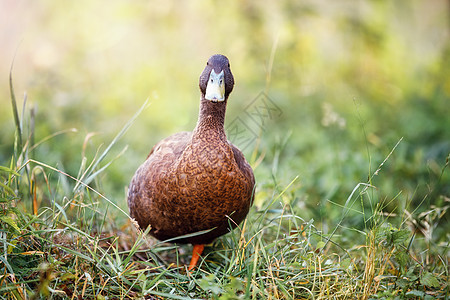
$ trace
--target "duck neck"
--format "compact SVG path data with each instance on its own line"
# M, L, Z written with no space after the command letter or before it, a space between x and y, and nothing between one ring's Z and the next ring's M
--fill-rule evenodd
M198 121L193 133L194 137L208 137L222 140L226 141L226 137L224 127L225 116L227 99L222 102L218 102L214 103L210 101L205 99L203 95L202 95L201 99L199 116Z

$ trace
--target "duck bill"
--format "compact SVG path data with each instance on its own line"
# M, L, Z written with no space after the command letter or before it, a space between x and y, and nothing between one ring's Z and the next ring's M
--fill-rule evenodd
M205 95L205 99L209 100L213 102L221 102L225 100L225 90L224 75L224 71L222 70L218 75L213 69L210 74L210 76L207 85Z

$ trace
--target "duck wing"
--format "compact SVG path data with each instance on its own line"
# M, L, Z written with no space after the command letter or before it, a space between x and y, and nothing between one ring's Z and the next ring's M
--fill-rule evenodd
M171 154L176 158L180 157L183 152L190 141L192 136L192 132L180 132L172 135L162 140L153 147L150 152L146 159L149 159L153 155L158 156L162 155Z
M250 165L246 160L243 154L240 150L239 148L238 148L230 142L229 143L232 149L235 160L239 168L244 175L246 177L252 188L255 186L255 180L253 170ZM252 196L252 201L253 199L253 194Z
M169 193L163 193L158 190L164 189L165 185L154 186L155 182L160 181L163 176L173 165L182 154L191 140L192 132L179 132L162 140L153 147L144 163L139 167L131 181L128 193L128 204L131 217L137 221L141 228L145 229L151 222L152 218L153 203L155 199L154 194L164 195Z

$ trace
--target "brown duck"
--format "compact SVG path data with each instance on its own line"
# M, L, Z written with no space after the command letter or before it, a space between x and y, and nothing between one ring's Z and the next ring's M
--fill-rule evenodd
M228 232L231 227L236 227L246 216L253 201L255 181L252 169L239 149L228 141L224 129L224 124L227 101L234 85L234 80L228 59L222 55L213 55L208 61L199 79L199 85L201 93L200 110L197 124L193 132L181 132L164 139L154 146L144 163L139 167L131 181L128 196L128 203L131 217L135 219L143 230L151 226L150 234L161 240L172 239L173 242L194 244L193 253L189 268L194 268L205 245L211 243L215 238ZM178 239L173 238L206 230L206 233Z

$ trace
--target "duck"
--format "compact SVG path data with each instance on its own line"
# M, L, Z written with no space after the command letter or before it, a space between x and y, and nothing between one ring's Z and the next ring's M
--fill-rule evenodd
M227 103L234 86L234 79L228 58L220 53L209 58L199 78L200 98L200 107L197 123L192 132L180 132L163 139L152 148L144 163L137 169L129 185L127 200L130 215L138 224L141 229L146 230L150 225L149 234L160 240L193 245L192 257L190 261L188 270L194 269L203 252L205 245L210 244L217 238L236 228L246 217L254 200L255 180L252 168L240 150L227 139L224 126Z

